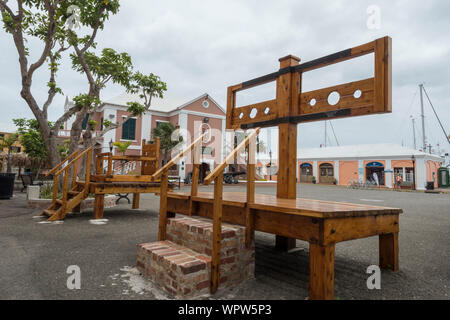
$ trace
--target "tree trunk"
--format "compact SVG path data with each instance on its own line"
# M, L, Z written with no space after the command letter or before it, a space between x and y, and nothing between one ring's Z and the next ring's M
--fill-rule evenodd
M9 147L7 157L7 173L11 173L12 172L10 160L11 150Z

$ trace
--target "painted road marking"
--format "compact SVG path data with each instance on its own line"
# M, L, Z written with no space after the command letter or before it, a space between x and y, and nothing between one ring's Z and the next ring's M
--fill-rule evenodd
M372 199L360 199L360 201L373 202L384 202L384 200Z

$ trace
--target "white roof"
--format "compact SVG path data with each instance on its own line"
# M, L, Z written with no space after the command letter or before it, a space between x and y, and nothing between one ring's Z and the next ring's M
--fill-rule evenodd
M359 158L363 159L372 158L405 158L409 159L413 155L418 158L426 157L429 158L433 158L436 160L442 160L442 158L436 155L426 153L409 148L394 144L366 144L362 145L355 145L332 147L300 149L298 151L298 159L302 160L323 159L332 160L330 159L351 158Z
M176 98L166 97L163 99L156 98L152 98L152 102L151 104L150 111L164 112L168 113L177 110L179 110L188 105L194 102L207 96L211 100L223 111L225 110L209 95L206 93L186 103L185 104L185 100L178 99ZM125 92L113 98L104 100L103 103L118 106L127 107L127 102L138 102L142 104L144 103L144 99L140 98L139 94L131 94Z

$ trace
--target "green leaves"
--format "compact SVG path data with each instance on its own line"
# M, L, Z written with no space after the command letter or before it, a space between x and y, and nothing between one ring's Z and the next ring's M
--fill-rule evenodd
M152 97L163 98L165 90L167 92L167 87L166 83L160 80L160 77L152 73L148 75L144 75L144 74L140 72L136 72L132 77L132 81L128 91L132 93L139 93L141 98L146 100L146 102L150 102Z
M171 150L176 146L183 141L183 140L182 136L177 137L177 139L172 140L173 133L175 132L176 128L173 124L167 122L162 122L158 124L156 128L154 128L152 132L153 138L159 137L160 139L160 145L161 149L165 151L166 153Z
M15 125L18 129L18 133L20 134L20 141L24 148L25 153L32 158L43 159L47 158L47 154L43 137L42 136L38 122L36 119L26 119L22 118L20 119L14 119L13 121Z
M74 97L73 101L77 107L86 107L90 110L91 110L100 105L101 103L100 99L96 97L91 97L87 94L80 94L75 97Z
M114 141L113 146L117 147L118 151L122 153L123 153L124 156L129 146L131 146L132 142L131 141L127 141L125 142L115 142Z
M141 116L146 110L146 108L139 103L137 102L129 102L127 103L128 107L127 111L133 115L134 116Z
M104 48L100 56L99 56L92 52L87 52L84 54L84 58L90 70L95 77L98 84L102 87L104 87L108 81L127 87L129 87L132 75L133 68L131 58L127 53L117 53L114 49L108 48ZM72 64L73 68L80 73L84 73L84 69L77 54L71 54Z

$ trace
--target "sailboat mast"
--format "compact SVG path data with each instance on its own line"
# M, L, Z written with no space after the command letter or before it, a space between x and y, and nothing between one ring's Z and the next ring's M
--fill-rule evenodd
M424 105L423 98L423 84L421 84L419 85L420 91L421 110L422 125L423 143L423 151L426 152L427 147L426 142L425 123Z

